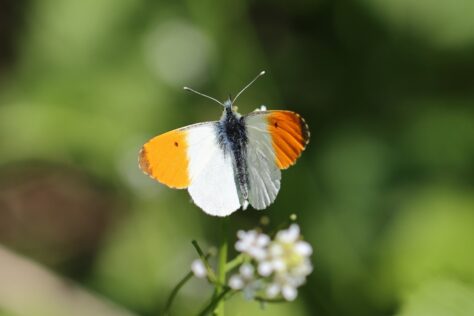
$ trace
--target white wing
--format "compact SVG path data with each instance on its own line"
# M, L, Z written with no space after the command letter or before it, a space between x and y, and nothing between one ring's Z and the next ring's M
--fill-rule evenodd
M281 172L276 163L275 153L272 146L272 137L268 130L268 123L267 116L262 111L262 116L255 112L245 117L248 137L247 152L247 162L249 178L249 203L256 209L264 209L269 205L274 202L280 188Z
M220 147L217 139L216 122L210 122L190 128L187 134L190 183L188 190L195 204L208 214L216 216L225 216L229 215L235 211L241 206L234 178L234 169L231 155L224 155L224 151Z

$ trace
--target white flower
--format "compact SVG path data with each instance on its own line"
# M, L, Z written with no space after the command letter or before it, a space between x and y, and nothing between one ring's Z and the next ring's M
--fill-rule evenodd
M192 262L191 267L191 269L195 276L199 278L205 278L207 275L207 271L205 266L202 260L200 259L196 259Z
M281 289L279 285L275 283L272 283L268 285L266 289L266 294L268 298L272 299L276 297L280 293Z
M239 274L234 274L229 280L229 287L236 290L242 289L252 283L255 279L255 269L253 265L249 263L245 263L240 266L239 270Z
M278 243L272 243L269 247L269 255L273 257L279 256L283 255L284 251L283 246Z
M266 277L270 275L273 271L273 266L271 262L267 261L262 261L258 266L258 273L262 276Z
M235 290L241 290L244 286L245 284L243 278L239 275L235 275L231 276L228 283L229 287Z
M235 274L231 276L228 283L229 287L235 290L242 290L245 298L249 300L253 299L258 291L262 288L263 283L260 280L256 279L255 270L254 266L250 263L245 263L240 266L239 270L239 274Z
M307 258L305 258L300 264L294 267L293 266L292 273L293 275L298 276L305 277L311 273L312 271L312 266L310 260Z
M300 230L298 225L297 224L293 224L286 230L282 230L277 233L276 237L276 241L286 244L290 243L294 243L300 236Z
M249 280L253 279L255 270L253 266L254 265L252 265L248 263L245 263L240 266L239 271L241 275L244 279Z
M281 295L285 300L290 301L296 299L298 292L298 287L304 284L308 275L312 272L312 265L309 257L312 255L313 250L310 244L301 239L300 230L298 224L292 224L288 229L279 231L276 235L273 242L268 235L252 230L247 232L243 231L238 232L239 239L234 247L239 251L248 254L253 260L249 263L242 264L239 270L239 274L232 276L229 280L229 286L235 290L242 290L246 298L250 299L256 296L256 292L260 293L268 298L275 298Z
M304 241L298 241L297 243L296 241L294 248L295 252L302 256L306 257L311 255L312 253L312 248L310 244Z
M289 285L284 285L281 291L282 292L282 296L288 301L293 301L297 296L297 290L296 288Z
M238 231L237 235L239 239L235 245L236 250L247 254L258 261L263 260L266 256L266 248L270 241L270 237L265 234L252 230L247 232L243 231Z
M297 288L305 283L307 275L311 274L312 266L309 257L312 253L312 248L310 244L302 240L300 234L300 227L296 224L292 224L288 229L279 231L276 236L274 241L271 242L268 248L267 257L258 264L258 273L264 277L271 277L272 282L266 289L268 297L275 297L280 293L285 300L291 301L295 299L297 295Z
M296 298L298 293L297 288L302 285L305 281L305 277L298 276L294 276L287 273L276 273L273 278L272 283L268 284L266 288L266 294L269 299L277 297L280 293L284 299L288 301L292 301Z

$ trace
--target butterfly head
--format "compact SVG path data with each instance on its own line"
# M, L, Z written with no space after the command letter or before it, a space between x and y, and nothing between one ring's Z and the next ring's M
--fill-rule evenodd
M234 102L231 97L230 94L228 98L226 101L224 101L223 105L225 109L226 109L230 108L231 110Z

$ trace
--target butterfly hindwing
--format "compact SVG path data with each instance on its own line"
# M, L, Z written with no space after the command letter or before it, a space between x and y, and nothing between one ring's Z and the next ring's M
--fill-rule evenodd
M234 175L233 159L230 154L226 154L219 145L217 133L216 121L211 124L207 124L191 130L189 134L189 140L190 148L189 152L190 158L190 173L191 183L188 190L195 204L211 215L222 216L226 216L237 210L241 206Z
M271 135L268 131L267 115L250 115L245 118L248 138L247 149L247 161L249 180L249 201L253 208L258 209L264 209L274 201L280 188L281 172L275 162L276 158L273 148Z

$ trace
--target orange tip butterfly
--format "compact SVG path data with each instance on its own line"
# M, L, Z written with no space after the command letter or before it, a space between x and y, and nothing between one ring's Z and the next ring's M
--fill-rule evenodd
M249 204L254 208L259 210L264 209L274 202L279 191L281 179L281 170L293 165L309 142L310 133L307 125L302 117L295 112L280 110L270 111L258 110L243 116L236 111L234 104L240 94L266 72L262 71L232 99L230 97L223 103L216 99L186 87L184 89L208 98L222 105L225 109L219 121L203 122L176 129L152 138L141 149L139 155L139 165L142 171L154 179L172 188L187 189L194 203L209 215L225 217L241 207L245 210Z

